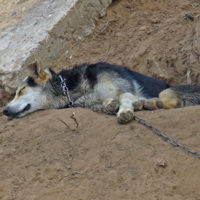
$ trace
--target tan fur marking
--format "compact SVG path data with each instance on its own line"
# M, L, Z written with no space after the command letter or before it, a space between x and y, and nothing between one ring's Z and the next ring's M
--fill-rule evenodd
M41 84L42 85L46 83L49 79L52 79L52 77L50 73L42 69L41 69L39 73L39 77L38 78L34 78L34 79L37 84Z
M170 89L167 89L163 91L159 94L159 98L163 103L164 109L168 109L173 108L182 107L181 102L179 98L175 92Z

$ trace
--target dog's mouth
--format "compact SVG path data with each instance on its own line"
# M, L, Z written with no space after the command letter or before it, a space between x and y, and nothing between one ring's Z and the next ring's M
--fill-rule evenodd
M15 113L10 110L9 111L9 107L4 109L3 114L4 112L4 116L5 115L12 118L16 118L20 117L20 114L24 113L24 112L29 110L31 107L31 106L32 105L28 104L20 111Z
M15 115L11 118L17 118L20 114L26 112L24 111L28 111L31 107L30 103L29 105L28 103L27 106L22 110L14 114Z

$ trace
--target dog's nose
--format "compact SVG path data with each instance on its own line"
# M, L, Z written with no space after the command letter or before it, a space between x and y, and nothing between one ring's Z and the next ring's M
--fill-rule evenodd
M9 116L9 107L5 107L3 111L3 114L7 116Z

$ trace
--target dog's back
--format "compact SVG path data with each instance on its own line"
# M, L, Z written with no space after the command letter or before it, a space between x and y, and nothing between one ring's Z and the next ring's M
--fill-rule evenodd
M125 92L129 92L134 93L137 88L140 89L140 90L142 94L141 95L145 98L151 98L158 97L159 93L164 90L170 87L166 82L150 77L144 75L136 72L132 71L126 67L121 67L119 66L106 63L95 63L97 64L88 65L87 69L86 70L86 79L89 80L89 81L93 88L93 86L99 82L98 77L102 74L109 74L112 81L116 83L119 88L124 86L120 86L121 84L127 86L126 90L127 89L128 90L128 86L130 86L129 91L124 91Z

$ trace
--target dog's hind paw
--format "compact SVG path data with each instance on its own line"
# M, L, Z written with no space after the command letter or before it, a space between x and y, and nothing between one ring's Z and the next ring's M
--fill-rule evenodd
M144 108L149 109L147 110L151 110L162 109L163 107L163 102L161 101L157 98L151 98L153 99L148 99L144 104Z
M103 105L103 106L108 112L113 113L117 111L119 107L119 102L116 100L112 98L108 98L104 100Z
M162 101L158 101L156 104L157 108L159 109L163 109L164 107L164 103Z
M123 111L117 114L117 116L119 123L126 123L134 118L134 116L133 111L132 113L129 109L128 111Z

